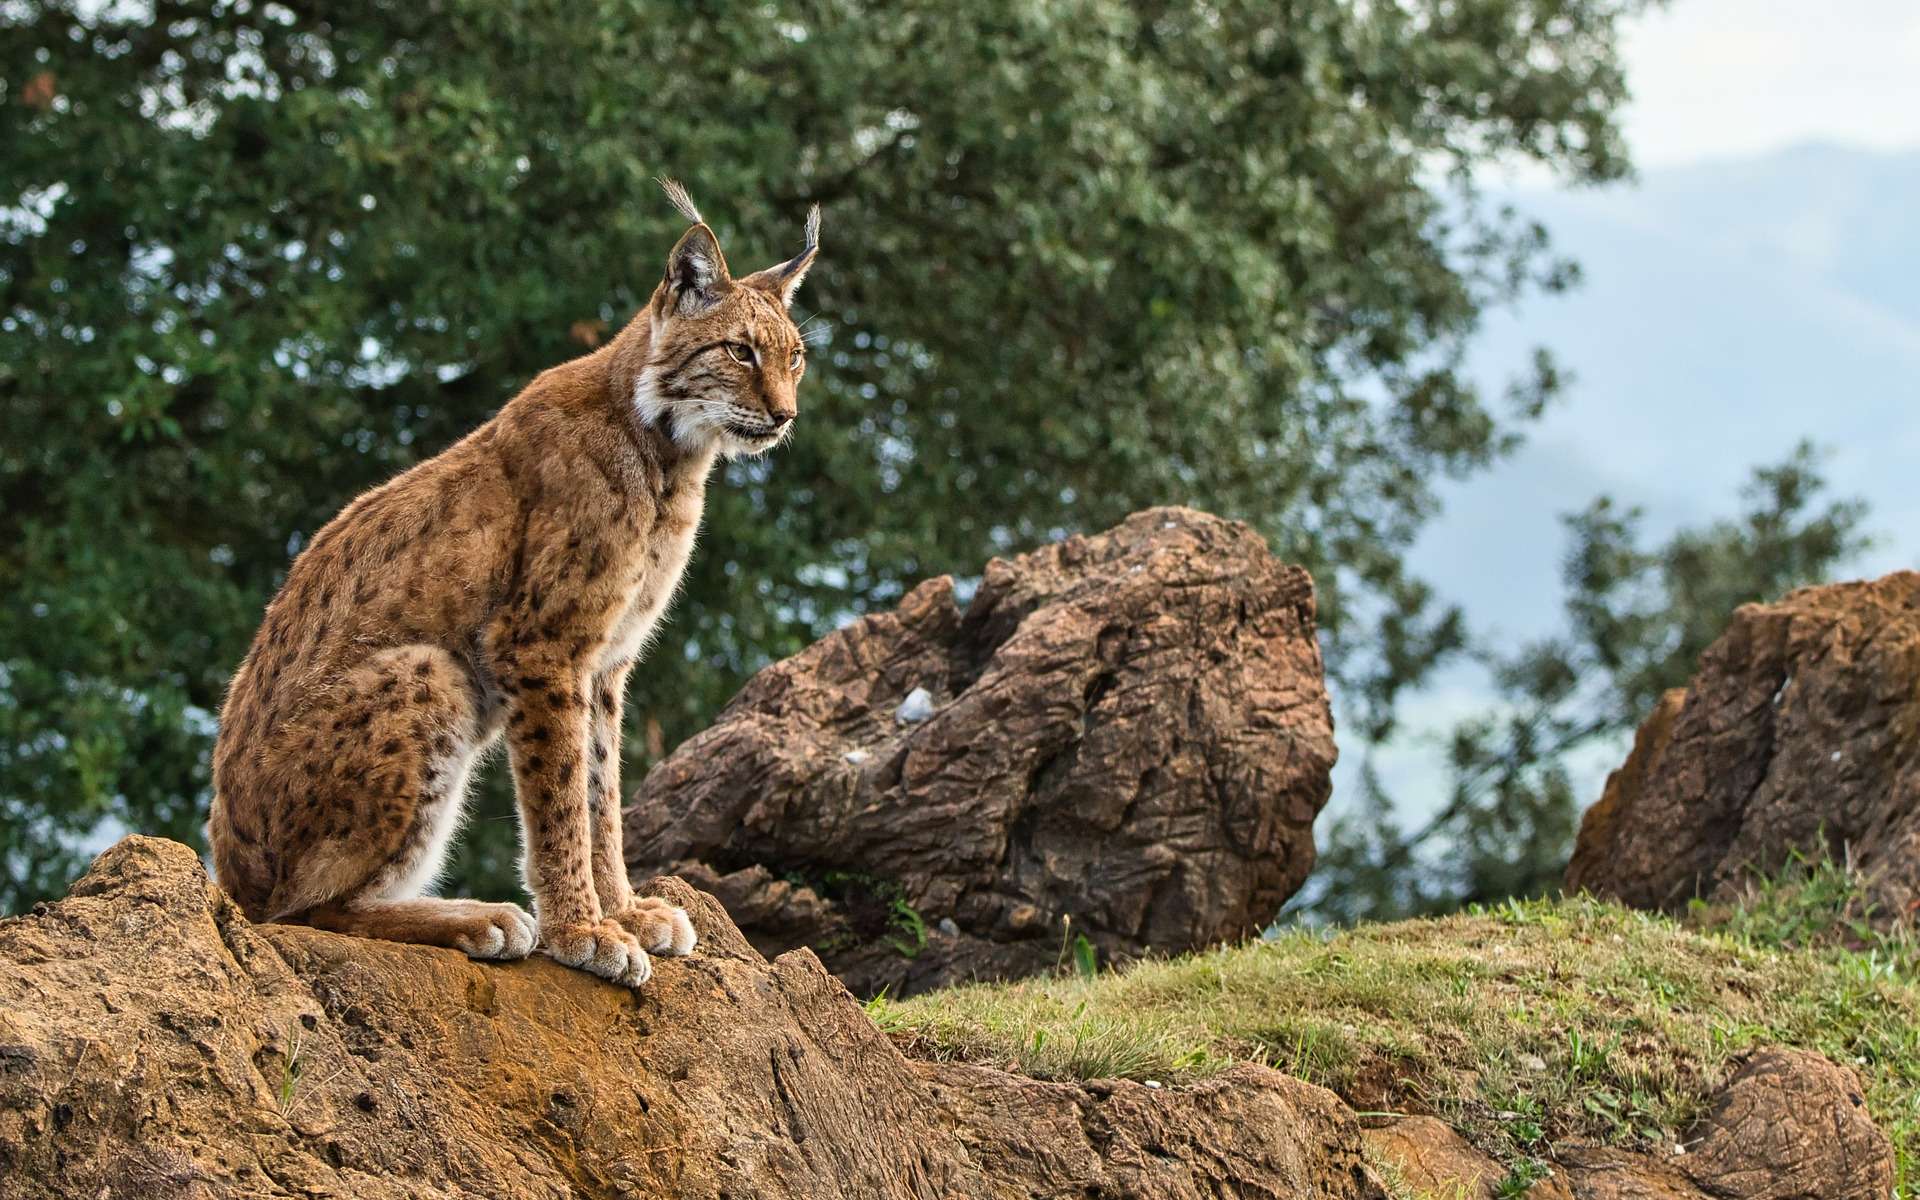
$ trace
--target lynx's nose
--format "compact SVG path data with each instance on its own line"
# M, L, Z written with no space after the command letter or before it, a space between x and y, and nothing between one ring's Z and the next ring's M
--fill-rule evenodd
M795 419L796 413L790 412L771 412L768 417L774 430L783 429Z

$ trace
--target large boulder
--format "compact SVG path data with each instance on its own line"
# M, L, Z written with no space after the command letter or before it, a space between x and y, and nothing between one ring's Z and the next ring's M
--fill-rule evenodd
M539 958L513 964L477 964L454 952L248 922L184 845L133 837L104 854L67 899L0 924L0 1196L7 1200L223 1200L228 1197L481 1198L925 1198L1326 1196L1340 1200L1385 1200L1350 1112L1328 1091L1252 1066L1191 1087L1041 1082L978 1066L908 1061L807 950L766 962L711 899L672 879L651 888L688 908L703 942L692 958L661 961L651 982L637 993Z
M1640 730L1630 755L1583 821L1565 884L1643 907L1674 910L1692 898L1731 899L1755 873L1775 872L1795 851L1849 861L1867 877L1883 917L1910 915L1920 904L1920 573L1902 572L1871 582L1802 589L1773 604L1742 606L1725 633L1705 652L1689 688L1668 693Z
M1107 959L1185 950L1256 932L1303 882L1313 863L1312 823L1328 797L1336 748L1315 628L1313 584L1304 570L1279 563L1252 528L1189 509L1151 509L1096 537L1074 537L1018 558L992 561L963 611L949 577L923 582L893 611L865 617L754 677L712 725L654 767L626 813L627 860L636 877L674 872L713 892L763 953L810 945L856 993L900 995L953 981L1015 977L1056 967L1081 934Z

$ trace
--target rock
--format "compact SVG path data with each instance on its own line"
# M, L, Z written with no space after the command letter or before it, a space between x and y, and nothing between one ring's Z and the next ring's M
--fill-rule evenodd
M1838 1200L1881 1200L1891 1194L1894 1179L1892 1145L1867 1114L1861 1084L1854 1072L1810 1051L1777 1048L1762 1051L1748 1061L1721 1092L1708 1115L1688 1140L1691 1148L1681 1160L1684 1171L1707 1195L1735 1200L1795 1200L1801 1196Z
M1686 1154L1639 1153L1611 1146L1557 1144L1550 1175L1525 1192L1529 1200L1883 1200L1892 1193L1894 1156L1890 1141L1868 1118L1857 1077L1818 1054L1773 1047L1756 1053L1717 1094L1706 1117L1688 1134ZM1498 1200L1508 1173L1436 1118L1410 1115L1367 1128L1364 1135L1376 1159L1390 1167L1414 1194L1467 1200Z
M1411 1194L1462 1200L1498 1200L1498 1189L1509 1173L1490 1157L1474 1149L1448 1125L1432 1116L1414 1115L1378 1123L1365 1130L1364 1136L1377 1157L1393 1169Z
M908 1060L807 950L764 960L709 897L672 878L647 888L689 909L703 942L692 958L661 960L648 987L634 992L539 958L512 964L476 963L449 951L248 922L184 845L134 836L104 853L67 899L0 923L0 1199L224 1200L228 1197L483 1198L1022 1200L1032 1196L1384 1200L1393 1193L1373 1164L1382 1161L1433 1196L1496 1196L1506 1174L1436 1118L1403 1118L1368 1130L1334 1094L1265 1068L1242 1065L1197 1084L1042 1082L981 1065ZM1880 1200L1892 1185L1892 1147L1867 1119L1853 1072L1807 1052L1768 1049L1751 1058L1712 1102L1682 1156L1556 1145L1552 1177L1527 1192L1532 1200Z
M67 899L0 925L0 1195L7 1200L212 1200L216 1197L684 1197L696 1200L836 1197L1305 1196L1384 1200L1351 1113L1327 1091L1251 1066L1193 1087L1044 1083L981 1067L910 1062L808 951L767 961L754 951L713 900L670 878L649 889L689 908L703 941L693 958L661 961L649 986L635 993L538 958L510 965L474 963L454 952L246 922L184 845L135 836L104 853Z
M896 719L903 723L918 723L929 719L934 714L932 695L924 687L915 687L907 696L896 711Z
M1303 882L1313 862L1312 822L1328 797L1335 752L1308 574L1278 562L1251 528L1186 509L1154 509L1096 537L1076 537L1011 560L993 560L963 613L947 577L920 584L894 611L867 616L754 677L710 727L660 762L638 788L626 818L627 859L636 877L674 872L715 893L763 953L810 945L856 993L901 995L956 980L1014 977L1054 968L1081 934L1104 960L1189 949L1256 932Z
M1742 606L1726 631L1705 653L1688 689L1668 693L1640 730L1630 755L1583 821L1565 884L1641 907L1675 910L1695 896L1732 900L1755 872L1773 873L1797 850L1851 861L1866 877L1884 918L1913 914L1920 905L1920 573L1902 572L1871 582L1802 589L1773 604Z

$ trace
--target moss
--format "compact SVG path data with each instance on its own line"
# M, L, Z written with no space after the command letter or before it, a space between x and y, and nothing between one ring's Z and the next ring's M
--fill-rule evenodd
M1896 1143L1902 1198L1920 1181L1920 959L1909 936L1877 933L1862 919L1858 883L1835 868L1802 866L1737 905L1677 921L1586 899L1512 903L1453 916L1327 932L1294 930L1264 941L1101 973L955 988L869 1009L913 1054L1014 1064L1035 1076L1175 1080L1207 1075L1234 1061L1258 1061L1329 1087L1360 1108L1433 1111L1520 1173L1556 1138L1579 1137L1637 1146L1669 1146L1698 1115L1740 1054L1768 1043L1813 1048L1863 1071L1871 1110Z
M906 959L917 958L927 945L927 928L924 918L906 898L899 882L864 872L830 868L812 871L792 869L783 876L788 882L809 888L835 903L848 924L846 930L816 945L822 953L832 954L868 941L883 941Z

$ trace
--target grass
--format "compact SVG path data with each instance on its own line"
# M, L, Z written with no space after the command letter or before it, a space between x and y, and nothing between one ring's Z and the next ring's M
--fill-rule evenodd
M290 1122L311 1093L311 1089L305 1089L308 1073L305 1058L305 1035L303 1030L296 1030L292 1035L282 1066L281 1078L275 1092L275 1106L281 1117ZM346 1068L338 1067L321 1082L320 1087L331 1082Z
M1698 910L1682 922L1582 898L1511 903L1446 917L1328 932L1295 930L1264 941L1110 971L950 989L903 1001L876 1000L868 1010L911 1054L1001 1064L1038 1077L1185 1080L1243 1061L1263 1063L1328 1087L1362 1110L1431 1111L1512 1168L1513 1195L1521 1195L1554 1140L1579 1137L1638 1147L1671 1146L1698 1116L1739 1055L1759 1046L1781 1044L1813 1048L1862 1070L1872 1113L1896 1144L1898 1197L1911 1200L1920 1186L1920 949L1907 931L1875 931L1859 881L1841 866L1802 863L1752 891L1740 905Z
M298 1106L302 1081L305 1073L304 1052L304 1032L295 1031L283 1062L281 1078L275 1094L276 1108L284 1119L291 1119Z

